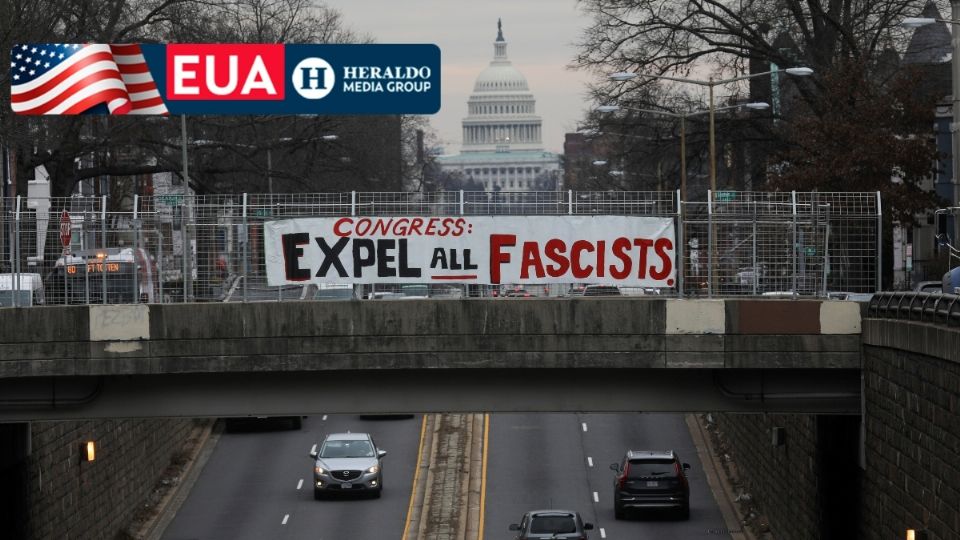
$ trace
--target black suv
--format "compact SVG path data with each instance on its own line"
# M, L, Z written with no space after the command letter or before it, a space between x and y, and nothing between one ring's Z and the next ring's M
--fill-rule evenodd
M614 482L614 506L616 519L624 519L629 509L671 510L677 513L679 519L689 519L689 486L685 471L691 467L688 463L682 463L674 451L631 451L626 453L622 463L614 463L609 467L617 473Z
M524 514L519 524L510 524L509 530L519 532L513 539L518 540L551 539L574 540L589 540L586 531L594 528L592 523L584 523L579 513L565 510L538 510L528 512Z

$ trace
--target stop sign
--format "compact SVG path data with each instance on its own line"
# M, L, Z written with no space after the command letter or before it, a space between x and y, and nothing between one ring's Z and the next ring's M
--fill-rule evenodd
M71 228L71 221L69 213L65 210L63 210L60 219L60 231L59 236L63 247L65 248L69 247L72 233Z

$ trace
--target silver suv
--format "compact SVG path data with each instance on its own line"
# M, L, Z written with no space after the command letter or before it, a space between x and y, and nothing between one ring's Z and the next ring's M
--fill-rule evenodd
M314 450L310 452L310 457L314 459L314 498L319 499L326 493L352 493L363 492L371 494L375 498L379 497L382 491L382 472L381 461L387 452L377 448L371 436L365 433L336 433L327 436L318 451Z

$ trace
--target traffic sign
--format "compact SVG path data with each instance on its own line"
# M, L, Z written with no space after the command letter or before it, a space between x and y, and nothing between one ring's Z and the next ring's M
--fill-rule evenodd
M157 197L159 202L165 205L170 206L181 206L183 203L183 195L179 194L168 194L164 195L160 195Z
M60 231L59 235L62 246L66 249L70 245L72 234L71 221L69 213L64 209L61 214L60 219Z
M804 254L807 256L815 256L816 254L816 247L813 247L809 246L804 248Z
M716 200L719 202L728 202L733 200L736 198L737 192L733 191L717 191L716 194Z

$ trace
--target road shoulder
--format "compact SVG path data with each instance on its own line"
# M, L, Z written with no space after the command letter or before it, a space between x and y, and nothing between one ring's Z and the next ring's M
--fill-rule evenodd
M745 519L736 503L737 497L732 481L728 477L720 460L722 459L714 445L703 420L698 414L686 414L685 419L700 460L703 466L707 482L720 510L726 525L726 532L732 540L759 540L746 525Z

